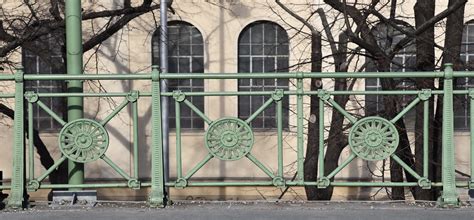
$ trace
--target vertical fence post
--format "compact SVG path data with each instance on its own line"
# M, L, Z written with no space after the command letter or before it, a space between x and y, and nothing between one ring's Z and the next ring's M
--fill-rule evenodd
M25 151L24 122L24 78L23 67L18 68L15 74L15 102L14 125L14 134L13 157L13 169L11 187L11 194L8 201L8 206L11 208L22 208L26 201L24 201L25 183L24 155Z
M296 79L297 77L297 180L300 184L304 182L304 129L303 99L303 75L302 73L298 73Z
M444 71L444 84L443 107L442 137L443 138L442 145L442 177L443 189L442 194L439 200L441 206L459 206L459 198L457 193L455 175L454 137L453 104L453 71L452 64L446 64Z
M152 144L151 185L151 189L149 201L151 207L162 207L165 205L164 182L163 151L163 139L162 126L161 97L160 74L158 70L158 66L152 66L152 132Z

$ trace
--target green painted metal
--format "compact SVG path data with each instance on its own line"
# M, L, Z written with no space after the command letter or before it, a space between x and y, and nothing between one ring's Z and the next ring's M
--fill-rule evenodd
M346 119L348 119L351 123L355 123L357 120L357 119L345 110L346 109L342 107L332 99L330 94L328 91L324 90L318 90L318 92L314 95L318 95L319 99L323 101L337 110L343 115L344 115Z
M132 91L127 97L127 98L132 104L132 123L133 129L133 160L134 178L137 179L139 178L139 129L138 110L139 112L138 104L137 100L139 99L139 91Z
M187 173L185 177L182 178L186 180L186 181L190 178L206 164L214 157L212 154L209 154L193 168Z
M321 180L324 176L325 178L324 163L324 157L325 159L324 152L324 146L325 148L324 140L324 136L325 118L324 120L325 114L325 108L324 101L323 99L319 99L319 119L318 117L319 123L319 139L318 148L319 152L318 157L318 172ZM325 182L325 179L322 181Z
M59 133L59 148L63 154L71 161L78 163L87 163L95 161L101 158L107 150L109 145L109 135L105 128L98 122L88 119L77 119L66 124Z
M37 102L38 106L54 119L60 124L63 126L67 125L66 124L66 122L59 116L53 111L42 102L43 101L38 100Z
M457 206L459 201L455 187L474 187L473 180L455 180L455 169L453 133L453 95L467 95L474 99L474 90L453 90L453 77L460 76L474 77L474 72L453 72L449 64L443 72L403 73L387 73L384 77L424 77L440 77L444 82L443 90L377 91L331 91L327 90L307 91L304 86L304 80L312 77L325 78L365 78L380 77L380 73L288 73L263 75L259 74L160 74L157 67L153 67L150 74L146 74L51 75L24 75L20 68L14 76L0 77L0 81L15 80L15 133L13 151L13 172L11 186L1 186L5 189L11 188L10 207L21 207L24 203L24 188L33 191L40 189L65 188L71 189L125 187L136 189L143 187L151 187L149 201L151 206L162 206L166 204L167 198L165 187L173 186L177 188L223 186L266 186L271 187L294 186L316 186L322 188L330 186L365 187L419 186L426 189L433 187L442 187L443 191L439 201L442 206ZM25 155L24 115L23 108L28 107L28 132L32 134L32 106L36 104L64 127L59 135L60 146L63 156L56 160L52 167L40 174L34 173L34 142L28 142L28 154ZM160 93L160 80L192 78L209 80L255 78L287 78L296 80L296 90L216 92L189 92L177 91ZM151 91L142 91L99 93L72 91L65 93L36 93L23 91L23 82L29 80L65 80L69 81L98 80L118 80L151 80ZM357 118L334 101L333 96L340 95L368 95L366 94L395 95L418 95L415 99L392 119L377 117L369 117ZM398 146L399 138L394 123L399 120L410 110L419 104L423 104L423 173L417 173L393 153ZM70 97L82 99L84 97L123 97L124 101L99 122L81 117L67 122L43 103L41 99L47 97ZM391 158L417 179L417 182L341 182L336 176L358 157L370 161ZM187 97L192 96L242 96L244 95L254 96L259 95L265 96L269 99L247 119L229 117L213 120L195 106ZM67 159L82 164L103 160L124 179L114 183L79 184L49 184L44 180ZM351 153L338 167L328 173L324 173L325 129L324 130L325 106L331 107L342 113L351 125L348 137ZM131 108L133 139L132 170L129 174L113 160L106 156L108 138L103 137L108 133L104 126L130 104ZM248 158L255 166L268 176L268 181L255 181L251 180L235 182L195 181L193 177L198 171L205 171L207 163L214 158L225 161L242 159L244 157ZM317 182L304 182L303 173L305 130L305 117L304 96L318 96L320 107L317 119L320 123L319 162ZM182 138L181 117L182 105L186 105L207 123L204 143L209 153L190 170L183 170L183 153L187 148L183 146ZM276 130L277 146L277 164L273 166L262 162L251 152L254 144L254 132L249 123L272 105L276 105L277 126ZM432 182L428 179L429 151L429 100L432 95L442 96L444 104L443 113L443 175L442 182ZM176 179L165 182L164 177L161 107L161 96L173 97L176 104ZM152 107L151 182L143 182L138 175L140 158L138 154L139 148L138 102L141 97L151 97ZM292 132L283 129L283 103L281 99L286 96L296 97L296 167L297 175L295 180L291 180L284 174L284 134ZM471 135L471 173L474 177L474 135ZM471 102L471 115L474 115L474 102ZM25 167L25 158L30 166ZM474 134L474 125L470 132ZM274 171L269 167L278 167ZM474 124L472 116L470 124ZM6 93L5 97L12 97Z
M339 72L307 73L302 72L288 73L280 73L276 74L273 72L268 73L214 73L210 74L194 73L181 73L177 74L173 73L164 73L159 76L163 79L250 79L254 78L271 79L288 79L290 78L295 79L318 78L435 78L444 77L444 74L441 72L398 72L386 73L382 74L379 72L373 72L343 73ZM454 74L454 77L462 77L463 73L461 71L458 75Z
M394 160L403 167L403 169L409 173L418 180L422 179L423 178L400 158L397 155L393 154L392 153L391 158Z
M34 151L33 122L33 101L36 101L32 98L28 98L29 97L34 97L32 93L29 94L25 93L25 98L26 96L28 100L28 135L29 133L28 140L28 153L29 159L28 157L29 170L29 174L28 176L30 180L35 178L34 161L35 149Z
M247 158L251 161L266 174L273 179L275 178L275 176L270 169L269 169L261 162L254 156L251 154L246 154Z
M7 185L0 185L0 190L7 190L11 189L11 186Z
M277 146L278 152L277 160L278 162L278 177L282 179L281 180L280 182L273 182L279 184L279 186L283 186L285 185L283 165L283 103L282 99L284 95L284 91L282 90L276 90L272 98L277 104L277 115L276 113L277 119L277 142L278 148Z
M11 186L11 192L8 201L8 206L12 208L21 208L25 205L24 194L25 183L24 174L25 170L24 151L25 144L24 129L24 73L22 68L18 68L14 76L15 82L15 110L14 117L15 117L14 124L14 143L12 152L13 152L13 170Z
M102 126L104 126L114 117L124 108L128 105L130 101L127 99L126 99L118 106L114 109L112 113L111 113L99 123Z
M160 74L158 70L158 66L153 66L152 69L152 137L152 149L151 184L151 190L150 194L149 199L150 206L155 207L161 207L165 205L166 200L164 180L164 170L162 132L161 103L161 93L160 78Z
M132 91L123 95L126 100L100 123L93 120L83 118L67 123L41 101L39 94L32 92L25 92L24 96L28 103L29 112L28 115L28 128L30 136L32 140L33 120L33 115L31 109L35 103L63 126L58 138L60 151L64 155L59 159L45 172L35 179L34 170L34 154L33 141L29 142L29 163L28 174L29 180L26 187L30 191L47 188L72 188L75 186L90 186L82 184L67 185L70 187L60 187L42 183L46 178L64 162L68 159L78 163L89 163L101 159L126 180L127 182L126 186L133 189L139 189L142 185L138 178L138 107L137 102L140 96L139 91ZM108 147L108 134L103 125L104 125L120 112L120 111L131 102L134 125L133 123L133 130L134 144L133 154L134 178L133 178L104 154ZM118 184L98 184L98 188L115 186Z
M348 158L338 167L329 174L328 174L326 178L329 179L333 178L336 174L337 174L351 162L355 159L357 155L353 152L352 153Z
M194 112L199 116L209 125L212 123L212 120L207 117L203 112L198 109L200 108L198 108L188 100L184 100L184 103Z
M40 182L46 178L51 173L56 169L57 169L59 165L63 163L67 158L66 156L62 156L59 160L56 160L54 164L44 173L41 175L35 180L29 180L31 181L35 181Z
M452 64L446 64L444 72L444 85L443 108L442 137L443 135L442 146L442 175L443 189L442 194L439 200L441 205L446 206L459 206L459 197L456 189L455 168L454 138L454 118L453 111L454 113L453 104L453 73Z
M245 120L245 123L249 123L253 121L256 118L266 109L271 105L273 104L274 100L272 99L268 99L262 106L253 113L252 114L249 118Z
M66 37L67 75L74 75L79 76L83 75L83 66L82 33L82 13L81 0L68 0L65 5ZM83 118L83 99L79 97L67 97L68 120L71 122ZM68 163L69 184L82 184L84 181L84 164L75 162L71 160ZM83 93L83 84L81 80L69 80L67 84L67 92ZM80 190L80 188L70 188L71 191L75 191Z
M352 127L349 134L349 145L352 151L359 157L366 160L373 161L383 160L389 157L396 151L399 143L399 135L395 126L393 123L381 117L374 116L364 118L356 122Z
M424 109L423 114L423 176L424 178L428 178L429 166L429 119L429 99L431 95L431 91L430 90L430 95L420 96L421 99L422 97L424 107L422 108Z
M443 72L395 72L391 73L369 72L345 73L335 72L313 73L307 73L298 72L294 73L280 73L276 74L272 73L214 73L210 74L194 73L172 73L160 74L160 78L165 79L250 79L254 78L273 79L296 79L325 78L346 78L350 77L363 79L364 78L442 78L445 76ZM25 75L25 80L106 80L151 80L152 76L148 73L119 74L115 73L93 74L88 74L72 76L65 74L52 74L41 73L37 74ZM453 77L472 77L472 72L453 72ZM0 79L0 81L10 81L14 79L11 75L6 75L8 76ZM398 93L403 93L402 91L398 91ZM395 90L393 93L397 93Z
M183 180L182 167L182 162L181 135L181 102L184 101L184 97L180 95L182 93L176 93L178 94L174 97L175 99L175 121L176 147L176 158L177 180L179 180L183 183L183 189L186 184L185 185L185 180Z
M304 88L303 79L299 77L298 76L296 85L297 89L297 96L296 94L297 102L297 142L297 173L296 180L302 182L304 181L304 126L304 108L303 104L304 92L303 94Z
M395 123L400 119L407 113L417 105L421 100L418 96L416 99L415 99L399 113L391 120L389 121L394 124Z
M132 178L124 171L108 157L106 155L102 155L101 158L111 167L121 176L125 179L128 180L129 180Z
M15 94L0 94L0 98L15 98Z
M205 134L205 145L209 152L211 154L218 159L231 161L240 159L247 155L252 149L254 142L254 135L247 121L244 121L238 118L226 117L227 118L222 118L211 123Z

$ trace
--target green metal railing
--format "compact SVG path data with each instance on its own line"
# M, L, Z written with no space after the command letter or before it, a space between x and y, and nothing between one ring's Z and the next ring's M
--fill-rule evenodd
M474 77L474 72L453 72L451 65L446 65L444 72L369 73L281 73L277 74L259 73L215 74L160 74L155 65L150 74L87 74L83 75L47 74L24 75L21 68L13 75L0 75L0 81L15 81L15 94L0 94L0 98L15 98L13 162L12 180L10 185L2 185L0 189L11 189L9 205L13 207L22 207L25 187L32 192L39 189L70 188L93 188L126 187L133 189L144 187L151 187L149 201L151 206L163 206L166 200L165 187L174 187L178 188L208 186L271 186L275 187L296 186L315 186L322 188L334 186L383 187L402 187L417 186L427 189L434 187L442 187L441 205L459 205L459 198L456 187L474 188L474 180L456 182L455 173L453 109L453 95L469 95L471 99L471 134L474 132L474 90L453 90L453 77ZM396 78L439 78L444 81L444 90L364 91L352 91L306 90L303 83L305 79L316 78ZM160 92L160 79L217 79L230 80L251 78L288 79L296 81L296 89L291 90L259 91L186 92L180 91ZM68 93L37 93L24 90L24 82L31 80L151 80L151 91L138 91L107 93L76 92ZM49 169L39 175L35 173L32 111L33 105L37 105L63 126L58 138L58 145L62 155ZM123 97L124 101L102 120L98 121L82 118L67 122L46 106L41 100L46 97ZM376 116L357 118L336 103L332 97L339 95L376 95L416 95L415 99L393 118L384 118ZM418 104L423 104L424 113L423 128L423 169L421 173L415 171L394 153L399 145L399 136L395 123ZM417 180L413 182L343 182L332 179L356 158L371 161L378 161L390 158L399 164ZM335 169L329 173L324 173L324 126L324 105L331 106L341 113L352 126L349 131L348 140L351 154ZM115 183L63 184L50 184L44 181L59 165L68 160L82 164L103 160L124 179ZM234 117L225 117L213 120L186 98L192 96L266 96L270 98L246 119ZM131 173L126 172L107 156L109 137L106 127L107 123L123 109L131 104L133 127L133 168ZM274 173L251 152L254 142L254 131L250 125L253 120L271 105L276 105L277 127L277 169ZM267 181L203 181L196 181L191 177L211 160L236 161L246 158L269 177ZM317 181L305 181L303 176L305 129L303 100L304 96L317 96L319 100L319 119L320 131L318 175ZM207 155L190 170L183 170L183 147L181 123L181 109L183 105L188 107L207 124L204 141ZM443 96L442 182L434 182L428 177L429 107L429 98L434 95ZM171 97L176 104L176 179L164 182L161 104L161 97ZM285 177L283 170L283 107L282 99L286 96L296 96L296 146L296 178L292 180ZM138 177L139 161L143 158L139 155L138 112L138 101L146 97L151 98L152 109L151 148L151 181L143 181ZM25 119L29 130L28 155L25 156L25 137L24 133ZM473 161L474 155L474 137L471 135L471 176L474 175ZM24 115L25 104L29 114ZM25 166L27 159L29 166Z

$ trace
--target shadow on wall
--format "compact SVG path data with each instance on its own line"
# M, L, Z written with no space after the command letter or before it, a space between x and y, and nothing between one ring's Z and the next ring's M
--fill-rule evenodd
M0 210L4 209L5 207L5 205L4 200L9 196L6 194L4 194L0 192Z
M5 204L4 201L8 196L9 195L5 194L0 190L0 210L1 210L5 208ZM2 185L3 177L3 173L4 172L0 171L0 185Z

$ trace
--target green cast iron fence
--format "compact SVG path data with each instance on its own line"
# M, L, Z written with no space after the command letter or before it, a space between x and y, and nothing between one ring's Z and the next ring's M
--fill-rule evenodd
M460 202L456 187L474 188L474 181L456 181L453 114L453 95L468 95L474 100L474 90L453 90L453 77L474 77L474 72L453 72L451 65L446 65L444 72L362 73L289 73L187 74L159 73L155 66L150 74L98 74L72 75L56 74L24 75L21 68L13 75L0 75L0 81L15 81L15 94L0 94L0 98L15 98L15 107L13 161L13 169L11 185L0 185L0 189L9 189L11 194L8 202L10 206L21 207L24 202L24 188L31 190L61 188L92 188L125 187L136 189L143 187L151 187L149 201L152 206L163 206L165 201L165 186L178 188L208 186L315 186L322 188L333 186L387 187L396 186L402 187L417 186L427 189L434 187L442 187L442 195L439 202L443 205L456 205ZM304 79L318 78L396 78L438 78L444 81L443 90L363 91L335 91L323 90L313 91L304 89ZM160 79L188 79L230 80L253 78L274 79L288 79L296 81L296 89L265 91L205 92L186 92L180 91L160 92ZM62 156L44 173L36 174L34 162L34 142L28 140L28 155L25 156L25 121L32 141L33 119L32 110L34 105L38 105L63 127L57 139ZM37 93L24 90L24 82L30 80L151 80L151 91L137 91L110 93ZM46 97L123 97L124 101L119 105L106 117L100 121L83 118L67 122L46 106L41 99ZM375 116L356 118L335 102L333 97L340 95L413 95L417 97L393 118L386 118ZM412 182L343 182L332 179L356 158L360 158L367 161L378 161L390 158L395 161L417 180ZM400 138L395 125L404 115L419 104L423 104L423 171L419 174L394 153L398 147ZM348 140L351 154L335 169L329 173L324 173L324 105L331 106L341 113L351 125ZM213 121L186 98L193 96L265 96L270 98L246 119L228 116ZM44 181L52 171L67 160L83 164L101 160L107 164L124 179L113 183L73 184L49 184ZM128 105L131 105L133 128L133 169L129 174L106 155L109 144L109 138L106 126L109 121ZM276 104L277 128L277 171L273 172L252 153L254 142L254 131L249 124L272 104ZM319 100L319 119L320 131L318 175L317 181L305 181L303 177L304 153L304 109L303 100L304 96L317 96ZM213 159L227 161L247 159L268 176L268 181L193 181L192 176ZM183 170L182 149L181 109L183 105L187 106L207 124L204 141L208 155L189 170ZM434 182L428 177L429 169L428 147L429 137L429 98L435 94L443 100L442 182ZM176 180L164 181L161 106L161 96L170 97L175 102L176 126ZM283 171L283 100L284 96L296 96L296 137L297 171L295 180L285 178ZM138 120L138 102L145 97L151 98L152 113L151 144L151 181L143 181L138 176L140 156L138 152L139 147ZM473 176L474 141L471 135L471 176ZM471 101L471 134L474 132L474 102ZM24 112L25 105L29 111L25 118ZM29 166L25 167L27 159Z

